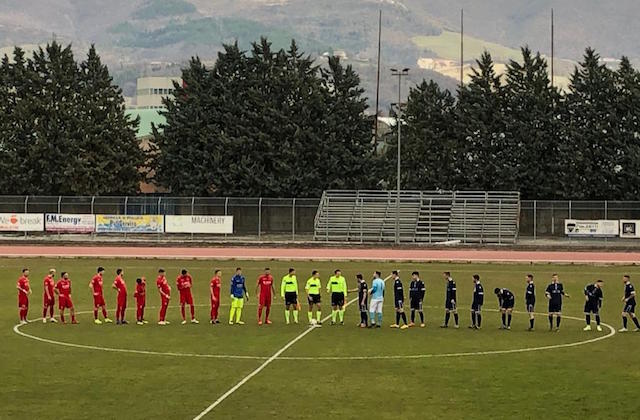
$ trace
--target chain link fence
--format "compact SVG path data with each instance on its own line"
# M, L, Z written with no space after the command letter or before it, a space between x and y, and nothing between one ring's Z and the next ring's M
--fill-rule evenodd
M534 239L566 237L564 230L564 219L599 220L618 220L623 219L640 220L640 201L559 201L521 200L519 235L522 238L530 238Z
M213 198L193 197L139 196L89 196L85 197L51 196L0 196L0 213L59 213L82 214L145 215L198 215L215 216L230 215L234 217L234 235L224 235L228 240L232 238L282 241L311 240L313 237L315 217L320 199L294 198L249 198L217 197ZM29 232L29 236L42 235ZM178 235L171 234L171 238L178 238ZM203 238L205 235L195 235Z

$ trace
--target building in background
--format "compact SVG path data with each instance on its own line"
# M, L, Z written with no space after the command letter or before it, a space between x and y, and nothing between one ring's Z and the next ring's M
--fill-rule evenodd
M160 109L164 108L162 101L163 98L173 94L174 88L174 81L181 85L182 79L178 77L143 77L137 79L136 96L130 107L138 109Z
M127 109L124 113L128 116L130 120L134 120L139 117L140 120L136 136L140 143L140 147L144 150L149 151L154 140L153 134L152 125L158 127L166 122L165 116L161 114L162 109L150 108L145 109ZM155 184L142 182L140 186L140 191L145 194L164 192L157 188ZM159 131L163 131L160 127Z

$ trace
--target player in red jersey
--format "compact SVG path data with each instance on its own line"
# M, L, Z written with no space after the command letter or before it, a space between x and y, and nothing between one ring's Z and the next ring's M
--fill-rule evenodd
M272 297L275 299L275 290L273 284L273 277L270 273L270 269L265 267L264 273L258 278L256 290L257 295L259 291L258 321L258 325L262 325L262 312L264 307L266 309L265 320L266 325L272 323L269 319Z
M186 269L183 269L180 276L178 276L176 281L177 287L180 293L180 304L182 319L182 324L186 324L185 305L188 304L190 305L191 322L195 324L199 323L195 317L195 311L191 289L194 281Z
M148 323L144 318L144 310L146 302L146 280L143 276L142 278L136 278L136 288L134 294L136 301L136 317L138 325L143 325Z
M75 313L75 309L71 297L71 282L68 273L62 271L61 275L61 279L59 279L55 286L55 292L58 296L59 303L60 317L61 322L65 324L64 311L67 307L70 311L72 320L72 324L77 324Z
M29 282L29 269L25 268L22 270L22 274L19 278L17 282L18 298L19 316L21 325L28 323L27 318L29 302L28 296L32 293Z
M43 312L42 319L43 323L47 323L47 311L50 315L50 322L57 322L54 317L55 297L54 288L55 290L55 279L56 269L51 268L48 275L44 277L43 286Z
M156 283L161 299L161 306L159 314L159 325L165 325L169 324L169 321L166 321L166 314L170 299L171 289L166 278L165 270L161 268L158 271L158 275Z
M103 323L98 317L98 311L100 307L104 318L104 322L109 323L113 322L108 317L105 300L103 293L103 274L105 270L102 266L97 268L97 274L93 276L93 277L88 287L92 290L93 295L94 309L93 311L94 315L94 323L99 325Z
M116 324L124 325L129 323L125 319L125 315L127 299L127 291L126 284L123 277L124 274L123 269L119 268L116 271L116 277L113 284L113 289L118 291L117 297L116 320Z
M222 274L221 270L216 269L214 272L214 276L210 282L210 292L211 304L210 323L213 324L219 324L218 315L220 303L220 298L221 278Z

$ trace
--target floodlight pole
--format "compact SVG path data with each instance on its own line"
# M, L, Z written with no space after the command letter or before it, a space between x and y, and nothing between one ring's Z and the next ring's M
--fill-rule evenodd
M397 143L397 163L396 204L395 236L395 243L400 244L400 226L399 222L400 214L400 201L401 179L401 128L400 115L402 110L401 93L401 87L402 77L408 76L409 68L405 68L401 70L391 68L392 76L398 76L398 101L396 105L396 123L398 136Z

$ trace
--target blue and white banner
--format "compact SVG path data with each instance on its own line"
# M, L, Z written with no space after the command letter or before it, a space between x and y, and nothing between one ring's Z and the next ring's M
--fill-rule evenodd
M164 216L154 215L96 215L96 233L164 233Z

